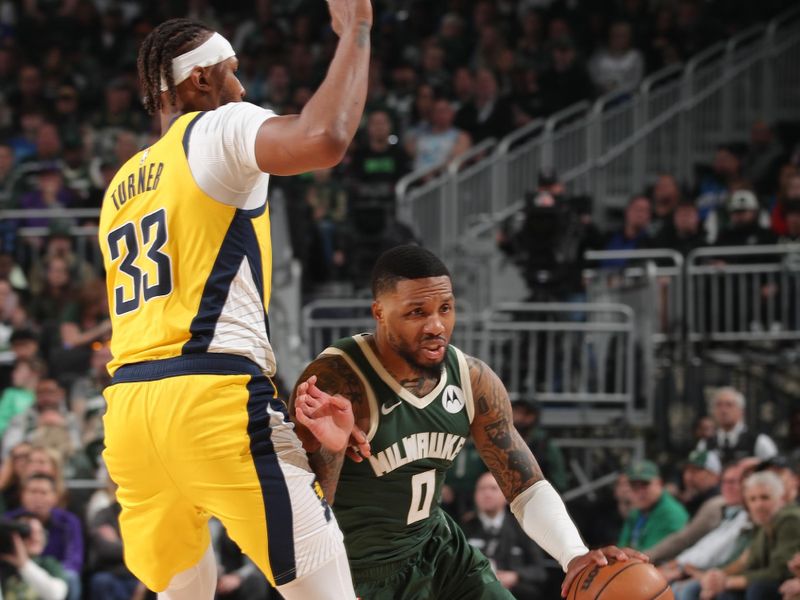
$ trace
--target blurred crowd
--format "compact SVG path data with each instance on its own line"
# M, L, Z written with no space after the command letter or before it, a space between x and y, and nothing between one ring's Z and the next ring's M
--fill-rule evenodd
M22 211L0 220L0 510L0 583L4 598L126 600L148 595L124 566L118 522L119 506L100 459L110 326L102 269L91 228L107 182L122 163L156 138L159 124L141 110L135 65L137 46L154 25L171 16L195 17L223 32L237 49L246 99L284 114L300 111L323 76L336 43L323 2L316 0L22 0L0 0L0 211L84 207L87 216L53 219ZM303 262L305 292L320 294L329 283L363 287L376 254L386 247L415 239L414 231L396 218L394 186L406 173L423 168L433 175L447 162L488 137L499 137L581 100L633 89L648 72L687 59L699 50L777 12L792 2L768 0L757 3L729 0L515 0L376 0L369 96L362 128L341 166L295 178L273 178L272 186L286 195L294 255ZM540 190L531 191L530 212L515 217L500 234L501 247L536 275L530 282L554 282L552 295L581 295L580 257L584 248L669 247L684 253L703 244L759 244L800 238L800 156L793 137L762 121L753 124L750 145L724 144L690 183L666 173L628 204L620 229L604 235L591 223L591 199L567 198L555 172L542 174ZM474 448L467 447L457 461L443 500L494 564L500 578L521 600L544 593L557 578L539 550L518 532L494 480L482 475ZM220 571L219 598L266 598L264 578L216 525L212 528ZM564 491L570 483L563 456L538 425L538 407L523 402L515 406L515 421L554 484ZM553 242L571 244L569 252L543 256L527 243L547 239L529 235L533 215L569 224L570 237ZM552 264L565 271L546 276ZM642 538L644 525L629 525Z

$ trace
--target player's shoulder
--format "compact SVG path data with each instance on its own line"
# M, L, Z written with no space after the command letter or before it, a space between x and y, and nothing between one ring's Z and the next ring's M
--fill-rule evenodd
M256 119L265 120L274 116L275 112L252 103L241 101L243 102L231 102L223 105L213 110L206 111L201 121L205 121L209 123L217 121L221 123L230 122L239 120L250 121Z

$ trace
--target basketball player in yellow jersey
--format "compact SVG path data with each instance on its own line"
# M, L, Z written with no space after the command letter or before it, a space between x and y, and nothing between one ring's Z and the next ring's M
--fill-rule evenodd
M308 464L307 457L268 377L276 371L266 312L270 295L271 259L269 219L266 204L268 173L286 175L329 167L340 161L361 119L366 93L372 13L369 0L329 0L332 24L340 40L324 82L299 115L281 116L242 101L245 91L235 75L238 62L228 40L198 23L180 18L160 24L142 43L137 62L147 110L161 117L162 137L123 165L112 181L103 200L99 236L105 264L113 328L109 369L114 379L105 394L107 400L105 461L118 489L126 563L139 580L168 600L212 600L216 585L216 568L206 523L210 515L218 517L232 537L286 599L342 600L355 598L340 531ZM324 446L338 452L348 444L349 432L319 439ZM352 410L336 413L343 433L352 428Z

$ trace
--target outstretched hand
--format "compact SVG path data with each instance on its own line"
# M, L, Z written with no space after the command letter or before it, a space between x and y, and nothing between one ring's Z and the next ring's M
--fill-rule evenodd
M611 558L620 561L624 561L630 558L635 558L646 562L650 561L648 556L630 548L621 549L615 546L607 546L599 549L590 551L583 555L575 557L570 561L564 581L561 588L561 596L566 597L574 580L583 569L593 564L600 566L604 566L608 564L608 559Z
M316 387L317 377L312 375L309 379L298 385L295 397L295 415L298 421L312 433L327 450L337 453L343 451L348 445L349 440L354 431L354 415L350 401L338 395L330 395Z
M371 4L371 0L327 0L332 22L332 28L337 35L341 36L345 30L360 24L364 24L367 28L371 27L373 19L373 13Z

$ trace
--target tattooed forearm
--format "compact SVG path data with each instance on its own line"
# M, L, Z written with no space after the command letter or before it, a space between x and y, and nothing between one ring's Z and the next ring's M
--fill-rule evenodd
M320 450L309 455L309 462L319 482L326 500L329 505L333 505L337 483L340 474L344 459L344 453L332 453L324 448L320 448Z
M476 413L471 427L471 431L477 447L484 461L495 477L506 497L510 501L537 481L543 478L541 471L529 448L514 427L510 402L506 390L499 378L483 362L473 358L468 358L473 396L476 400Z

